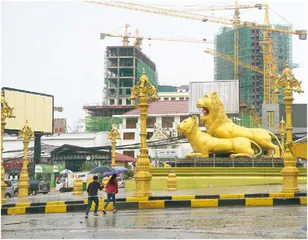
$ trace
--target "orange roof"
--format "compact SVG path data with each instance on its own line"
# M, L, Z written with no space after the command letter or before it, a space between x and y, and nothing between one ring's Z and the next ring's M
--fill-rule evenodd
M115 154L116 162L136 162L137 160L137 159L132 157L121 154L116 152Z
M147 112L148 115L153 114L172 114L179 113L188 114L189 112L189 107L188 100L172 100L170 101L156 101L149 104L148 113ZM124 115L140 115L140 109L138 108L133 110L132 110L123 114Z

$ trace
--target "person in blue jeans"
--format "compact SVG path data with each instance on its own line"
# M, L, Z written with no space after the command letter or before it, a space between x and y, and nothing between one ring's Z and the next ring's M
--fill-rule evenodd
M107 194L107 200L105 205L103 209L103 213L106 214L106 209L112 198L113 204L113 213L115 213L117 212L116 207L116 201L115 194L119 193L118 192L118 188L117 175L115 174L114 173L108 182L106 186L106 190L105 191Z
M98 216L98 208L99 204L98 195L98 190L102 190L103 188L103 187L98 181L98 177L96 176L93 177L93 182L91 182L88 186L87 190L88 194L88 203L85 214L85 218L88 218L88 215L92 204L92 200L95 203L94 216Z

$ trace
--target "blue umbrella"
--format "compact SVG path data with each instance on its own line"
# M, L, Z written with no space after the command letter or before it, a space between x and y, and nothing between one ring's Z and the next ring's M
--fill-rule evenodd
M122 166L114 166L116 167L112 167L115 171L119 170L123 170L128 171L128 169Z
M126 169L122 169L116 170L113 172L105 172L103 175L103 177L108 177L114 175L112 174L117 174L117 175L125 172L129 170L125 168Z

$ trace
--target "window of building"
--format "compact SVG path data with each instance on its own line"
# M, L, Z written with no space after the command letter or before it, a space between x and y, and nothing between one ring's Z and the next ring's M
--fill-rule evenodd
M131 89L126 89L126 95L131 95Z
M133 58L120 58L120 66L133 66Z
M119 99L119 105L122 105L122 99Z
M126 121L126 128L131 129L135 129L136 127L136 123L137 125L138 118L127 118Z
M153 136L153 132L147 132L147 139L149 139Z
M181 122L187 118L189 117L187 116L180 116L180 122Z
M133 79L131 78L122 78L124 79L120 79L119 83L120 87L133 87Z
M168 98L164 98L165 101L166 99L166 101L170 99Z
M147 120L147 128L154 128L156 120L156 118L154 117L148 117Z
M172 128L172 125L174 121L174 117L162 117L162 128Z
M135 133L123 133L123 139L126 140L134 140L135 138Z
M130 99L126 99L126 105L131 105L131 100Z
M130 157L134 157L134 151L123 151L123 155L130 156Z
M176 98L174 97L172 97L171 100L176 100Z
M115 103L115 99L110 99L109 101L110 105L114 105Z
M184 97L180 97L179 100L184 100Z
M267 127L275 127L274 123L275 119L275 115L274 111L268 111L267 114Z

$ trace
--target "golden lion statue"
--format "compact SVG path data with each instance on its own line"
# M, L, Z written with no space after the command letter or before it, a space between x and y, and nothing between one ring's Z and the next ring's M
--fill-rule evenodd
M166 168L171 168L171 166L165 162L163 162L163 167Z
M179 136L184 135L188 140L195 153L190 155L200 155L208 157L209 153L221 154L228 153L233 153L229 156L233 157L242 156L247 156L251 157L254 155L254 151L251 146L251 142L258 147L260 151L256 156L260 155L262 153L262 149L254 142L246 138L241 137L226 139L221 139L213 137L207 133L201 131L198 126L197 117L193 116L182 121L177 127L178 134Z
M269 131L264 129L258 128L247 128L239 126L233 123L227 116L222 103L221 99L217 96L216 92L211 92L207 95L203 95L205 96L200 99L196 101L197 108L202 109L202 114L200 118L202 123L204 123L208 133L214 137L223 138L245 137L257 143L263 150L267 151L267 156L271 156L273 149L274 151L274 157L280 157L280 148L283 152L283 150L279 141L275 135ZM272 137L276 139L280 147L272 143Z

